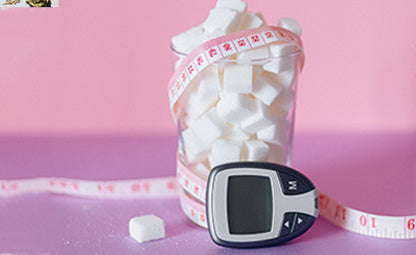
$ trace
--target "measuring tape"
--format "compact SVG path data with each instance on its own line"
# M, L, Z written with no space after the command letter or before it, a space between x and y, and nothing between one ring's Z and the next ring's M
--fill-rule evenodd
M337 202L326 194L319 192L319 205L320 215L335 224L345 229L365 235L373 236L382 238L399 239L412 239L416 238L416 234L415 225L416 215L411 216L395 217L371 214L359 211L342 205ZM181 205L185 213L190 220L202 227L207 228L205 209L205 199L206 189L205 182L188 169L178 160L177 165L177 180L182 189L180 196Z
M168 92L170 103L170 107L175 121L176 121L179 108L178 100L183 94L185 90L196 76L211 64L237 53L263 46L267 44L275 43L279 42L284 43L293 43L297 49L302 49L302 42L298 36L290 31L279 27L267 26L251 29L223 36L206 42L198 47L187 56L179 66L172 76L168 84ZM302 68L303 62L304 55L302 50L301 55L302 59L301 64Z
M0 197L9 197L26 193L43 192L91 198L125 199L132 198L146 198L179 197L182 209L189 219L200 226L207 228L205 209L204 205L206 188L205 182L178 162L177 173L176 178L172 177L130 180L108 181L92 181L63 178L40 178L17 180L0 180ZM416 238L415 221L416 215L403 217L390 217L365 213L344 206L338 203L327 195L320 193L319 195L320 215L337 225L343 228L362 234L385 238L398 239L412 239Z
M190 53L177 69L170 80L168 86L170 105L173 116L176 122L179 109L179 99L195 77L203 70L210 65L222 59L241 52L273 43L281 42L294 44L302 53L301 66L303 66L304 58L302 44L300 37L288 30L279 27L265 26L228 35L206 42ZM394 217L384 216L366 213L341 205L333 199L320 191L319 196L320 215L337 225L345 229L362 234L384 238L399 239L405 239L416 238L415 222L416 216ZM180 198L182 209L190 220L203 227L207 228L205 208L206 182L201 179L183 165L178 156L177 167L177 180L183 189L180 193Z
M142 198L165 197L173 197L177 195L179 189L176 181L174 177L168 177L164 178L158 178L135 180L103 181L95 181L79 180L63 178L40 178L17 180L0 180L0 195L5 197L34 192L49 192L57 194L61 194L94 198Z

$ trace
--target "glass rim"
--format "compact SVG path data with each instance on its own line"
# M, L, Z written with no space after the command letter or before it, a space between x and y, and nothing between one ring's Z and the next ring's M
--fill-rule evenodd
M297 50L291 53L279 56L273 57L262 58L244 59L234 59L224 58L217 61L216 62L238 63L258 63L258 64L275 60L279 60L285 58L294 56L300 54L303 50L299 47ZM171 50L176 56L180 57L184 57L184 58L188 56L188 54L187 54L176 49L175 49L173 45L171 43L170 48Z

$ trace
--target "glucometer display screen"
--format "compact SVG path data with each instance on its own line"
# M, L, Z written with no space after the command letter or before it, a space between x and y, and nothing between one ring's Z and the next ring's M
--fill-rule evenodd
M227 207L229 229L231 234L253 234L267 232L271 231L271 227L273 211L271 183L269 177L253 176L230 176L228 180Z

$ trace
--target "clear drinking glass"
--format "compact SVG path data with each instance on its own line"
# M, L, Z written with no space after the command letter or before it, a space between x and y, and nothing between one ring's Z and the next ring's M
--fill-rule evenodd
M303 52L299 49L288 54L260 59L240 59L235 55L212 64L195 78L180 98L177 124L178 130L178 147L179 159L183 165L201 178L207 180L209 172L217 163L226 163L230 161L264 161L287 165L291 165L298 76L303 62ZM249 114L251 121L244 119L242 123L230 123L221 118L220 110L235 108L232 104L228 107L220 107L219 101L227 97L224 86L224 79L230 79L230 68L239 69L242 65L252 70L253 93L238 93L239 95L230 96L232 102L233 100L242 104L241 114L237 111L227 117L231 119L240 118L240 115L248 115L245 106L254 104L254 111ZM179 67L180 62L186 58L186 54L179 52L172 48L175 59L175 69ZM276 89L274 90L267 86L259 88L257 79L261 79ZM242 77L246 74L236 72L237 75ZM218 80L220 88L218 90Z

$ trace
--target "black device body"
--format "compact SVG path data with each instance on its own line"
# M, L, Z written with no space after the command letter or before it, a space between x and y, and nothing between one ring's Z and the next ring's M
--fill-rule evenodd
M227 247L244 248L263 247L277 245L293 239L303 234L312 226L318 214L318 194L312 182L305 176L299 172L286 166L265 162L237 162L220 165L216 167L211 171L208 181L206 202L208 225L211 238L216 244Z

